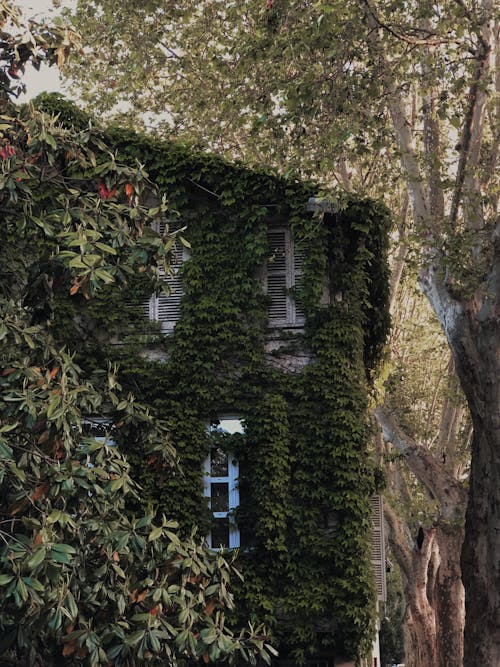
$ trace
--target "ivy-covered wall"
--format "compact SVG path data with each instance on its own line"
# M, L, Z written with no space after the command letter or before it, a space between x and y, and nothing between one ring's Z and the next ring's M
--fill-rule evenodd
M172 335L164 336L143 321L131 302L139 303L147 288L139 280L119 294L111 290L87 304L79 295L59 299L60 340L73 349L89 373L111 361L120 363L119 380L167 421L180 462L177 470L165 466L160 452L146 453L140 447L140 434L122 432L121 440L144 491L144 503L157 503L166 515L177 518L187 532L195 525L204 536L211 517L203 495L203 464L212 442L206 424L225 413L245 419L245 435L218 437L218 443L239 458L241 503L237 517L244 540L239 559L244 578L237 593L239 617L265 621L273 630L282 655L292 655L298 662L317 655L354 657L370 650L375 600L369 557L370 497L374 490L374 474L367 448L370 436L366 412L369 383L388 330L387 243L389 215L378 203L353 197L340 199L338 212L319 217L306 211L308 198L317 194L317 186L253 171L179 145L112 128L108 130L121 161L145 163L151 179L166 194L169 207L178 214L192 248L183 268L184 293L180 319ZM286 332L286 350L307 349L314 360L300 373L288 373L266 362L265 344L269 334L266 297L259 276L266 260L268 224L286 221L306 250L301 291L297 296L306 315L306 326L301 332ZM59 112L63 122L86 122L57 97L41 100L46 109ZM165 362L153 362L141 351L153 347L164 352Z

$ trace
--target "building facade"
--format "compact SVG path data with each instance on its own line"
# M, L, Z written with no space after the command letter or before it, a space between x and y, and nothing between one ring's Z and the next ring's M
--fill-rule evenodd
M105 295L80 308L77 352L85 363L90 358L120 363L120 380L168 424L179 465L171 467L159 451L143 452L132 434L112 434L131 462L134 476L142 485L144 505L156 504L165 515L176 518L185 533L196 528L211 548L238 549L237 564L245 579L236 586L235 627L244 620L268 625L277 641L282 667L301 664L329 667L370 654L375 632L377 599L384 598L384 561L380 502L377 495L379 476L370 456L370 426L367 414L369 386L388 331L387 211L375 202L354 197L327 203L316 200L317 186L252 170L178 146L116 130L111 136L121 161L140 159L167 200L169 212L148 233L162 235L181 229L171 257L172 273L165 277L166 293L151 295L149 285L137 275L123 295L110 302Z

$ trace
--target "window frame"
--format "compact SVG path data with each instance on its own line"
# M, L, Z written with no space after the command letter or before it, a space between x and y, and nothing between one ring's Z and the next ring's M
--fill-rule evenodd
M212 519L228 519L228 546L223 548L233 549L240 547L240 530L233 513L238 509L240 504L239 483L239 463L231 452L227 452L227 462L228 468L226 476L211 476L211 470L212 452L209 453L204 462L203 473L204 471L204 496L207 498L211 513ZM228 484L228 510L215 512L211 510L211 485L217 483ZM224 415L218 418L219 424L225 420L229 421L238 420L241 426L241 431L232 431L233 434L239 432L244 433L241 417L230 415ZM214 550L219 550L221 546L212 544L212 532L210 530L206 538L208 547ZM207 430L211 431L221 427L213 427L210 425ZM225 431L231 434L231 431Z
M273 316L272 311L273 304L271 300L268 308L268 321L270 326L278 328L289 327L303 327L305 323L305 316L291 291L298 286L298 281L302 274L302 264L303 258L296 251L297 244L294 239L289 225L283 224L271 224L267 230L267 257L265 267L265 277L264 281L265 293L270 297L270 278L284 278L282 292L279 296L286 311L285 317ZM270 238L271 234L283 234L283 248L285 264L284 269L273 268L272 262L268 261L272 255L272 251Z

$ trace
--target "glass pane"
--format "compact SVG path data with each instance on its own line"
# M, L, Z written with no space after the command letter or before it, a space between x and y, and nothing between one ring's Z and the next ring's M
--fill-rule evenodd
M219 429L230 434L238 433L243 434L244 430L242 421L239 419L233 419L223 418L219 420Z
M211 483L211 508L213 512L227 512L229 509L229 483Z
M229 521L226 517L222 519L215 519L211 532L211 544L212 548L229 547Z
M211 455L210 466L210 475L213 477L228 477L228 458L227 454L220 449L217 448L212 451Z

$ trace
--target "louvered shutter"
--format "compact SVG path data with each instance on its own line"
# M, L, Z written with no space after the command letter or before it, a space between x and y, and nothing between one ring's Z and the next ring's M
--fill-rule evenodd
M385 554L385 549L383 523L383 498L379 495L375 495L371 497L372 517L372 556L371 560L375 578L377 597L379 601L386 601L386 577Z
M304 321L304 313L293 297L292 288L296 287L300 289L304 256L304 249L299 244L295 248L289 228L271 228L268 232L267 239L268 243L267 280L266 286L269 299L268 315L271 325L302 325Z
M183 247L179 242L175 247L172 259L172 267L174 274L165 278L165 282L169 287L169 294L163 294L156 298L155 319L162 323L162 330L173 330L180 315L180 305L183 292L182 285L182 279L179 271L183 262Z
M268 246L267 269L267 294L269 298L268 314L270 320L274 323L286 323L288 319L287 296L287 257L286 253L287 247L287 240L285 230L269 230L267 237Z
M300 290L302 277L303 264L305 255L303 246L292 241L293 245L293 281L292 286ZM292 303L293 313L292 320L294 324L303 324L305 320L304 312L299 303L294 298Z
M153 295L143 301L140 305L145 317L151 320L160 322L162 326L162 331L172 331L180 315L180 304L183 292L182 285L182 277L178 274L184 259L184 247L179 243L177 243L173 252L172 263L173 274L163 278L169 287L169 294ZM165 234L166 227L169 222L166 218L154 223L154 229L161 235ZM171 227L172 232L176 229Z

